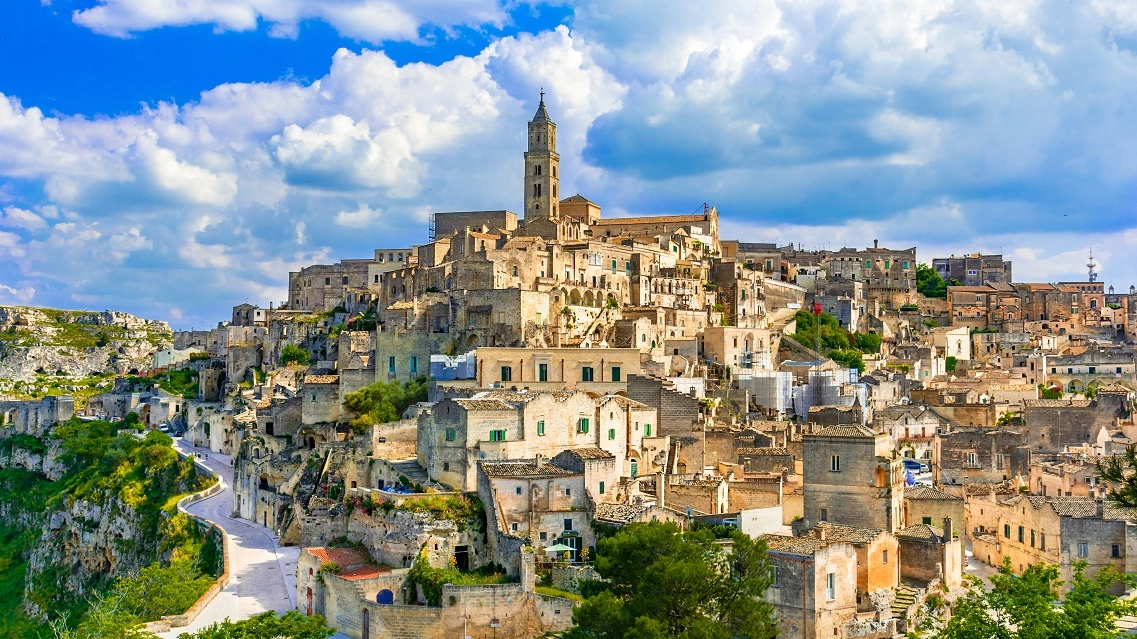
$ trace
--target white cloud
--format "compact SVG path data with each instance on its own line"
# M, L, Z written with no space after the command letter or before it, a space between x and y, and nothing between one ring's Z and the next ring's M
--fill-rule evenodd
M260 19L270 24L270 34L279 37L297 37L301 21L314 19L327 21L344 36L375 43L387 40L418 40L420 28L427 24L447 28L460 25L502 25L507 18L500 3L494 0L196 0L98 0L97 6L73 12L73 21L99 33L120 37L161 27L211 24L218 31L247 31L256 29Z
M36 291L34 287L15 288L4 284L0 284L0 302L7 304L25 305L30 303L33 299Z
M358 208L353 211L344 210L336 214L334 220L337 225L346 228L373 228L383 217L383 213L381 209L372 209L366 204L360 204Z
M0 213L0 226L11 228L17 228L33 232L42 230L47 228L47 222L39 215L31 211L13 206L7 206Z

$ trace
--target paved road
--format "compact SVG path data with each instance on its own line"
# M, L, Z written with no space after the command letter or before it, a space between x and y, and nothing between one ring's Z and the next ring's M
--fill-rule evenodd
M233 470L230 457L194 447L180 439L175 439L175 447L187 454L199 453L207 456L202 462L219 475L224 488L215 495L190 505L186 510L214 522L227 532L231 576L230 583L189 626L174 629L158 636L174 639L184 632L192 632L227 618L236 621L270 610L281 613L294 609L296 562L300 550L296 547L277 547L276 538L269 529L249 521L230 517L234 502L232 488Z

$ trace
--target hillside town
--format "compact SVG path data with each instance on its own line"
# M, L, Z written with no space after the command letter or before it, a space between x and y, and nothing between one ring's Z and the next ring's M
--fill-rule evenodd
M1085 282L1018 282L1002 254L926 255L866 238L863 246L824 251L721 235L719 211L709 203L688 214L609 218L587 195L562 193L556 126L543 98L527 126L520 209L431 213L421 245L376 247L373 254L288 272L288 298L268 305L240 304L215 329L179 331L143 365L131 360L80 403L68 394L0 400L2 424L40 430L75 416L116 420L135 412L145 425L232 460L233 516L266 527L281 545L299 548L292 602L351 639L473 637L526 639L570 629L583 582L598 578L594 563L598 539L634 522L672 522L680 528L733 528L765 543L773 576L765 593L783 639L902 637L920 625L930 597L948 597L1007 562L1015 574L1040 561L1056 565L1068 585L1080 561L1091 574L1109 565L1122 573L1137 572L1137 512L1111 500L1097 465L1137 443L1137 289L1106 286L1090 256ZM35 326L34 314L8 309L0 329ZM175 389L155 377L193 380Z

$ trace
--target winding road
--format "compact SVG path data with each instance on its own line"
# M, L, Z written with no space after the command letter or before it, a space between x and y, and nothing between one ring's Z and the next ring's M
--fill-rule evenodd
M224 488L216 494L187 506L189 512L214 522L228 534L228 553L231 576L229 584L197 617L191 624L159 635L164 638L175 639L182 633L193 632L227 618L234 621L244 619L269 610L281 613L294 609L296 564L299 553L299 547L278 547L275 535L267 528L250 521L231 517L234 501L232 488L233 474L232 460L228 456L194 447L180 439L175 439L174 447L187 455L196 454L205 455L198 460L215 472Z

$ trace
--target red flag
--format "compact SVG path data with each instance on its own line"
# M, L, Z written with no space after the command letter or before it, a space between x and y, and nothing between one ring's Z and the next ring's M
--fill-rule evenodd
M818 315L822 314L822 306L820 303L816 302L813 304L813 308L812 310L813 314Z

